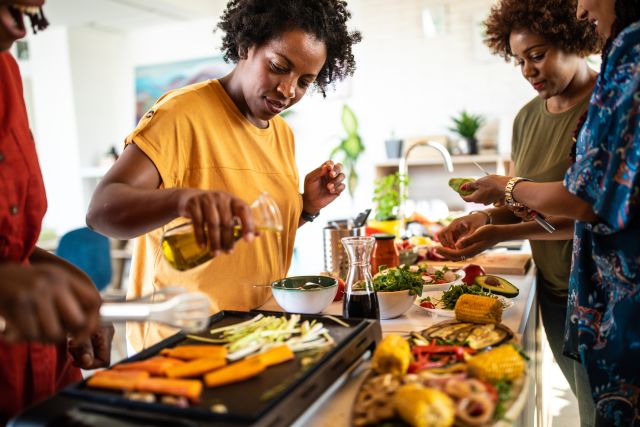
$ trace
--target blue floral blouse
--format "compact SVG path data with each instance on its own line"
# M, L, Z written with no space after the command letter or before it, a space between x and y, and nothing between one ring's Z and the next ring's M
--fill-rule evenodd
M565 351L570 355L581 360L588 372L592 391L600 419L605 425L640 426L640 157L640 21L624 30L614 41L605 61L592 96L588 116L577 143L577 161L567 172L564 184L569 191L589 203L599 218L595 223L576 222L570 284Z

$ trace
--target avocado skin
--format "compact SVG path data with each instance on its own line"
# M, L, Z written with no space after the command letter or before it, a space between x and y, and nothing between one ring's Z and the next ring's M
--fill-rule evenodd
M473 193L473 191L463 191L460 187L464 184L468 182L472 182L476 180L475 179L469 178L451 178L448 183L448 184L451 188L462 196L467 196Z
M503 296L509 298L516 298L519 294L519 289L514 285L505 279L497 276L489 275L485 275L483 276L477 276L475 279L475 283L482 288L495 294ZM493 286L485 283L487 278L494 278L500 282L500 286Z

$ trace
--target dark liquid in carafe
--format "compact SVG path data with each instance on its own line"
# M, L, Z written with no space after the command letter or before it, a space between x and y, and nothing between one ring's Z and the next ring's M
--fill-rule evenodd
M380 318L378 301L375 293L359 292L353 292L350 294L345 294L343 305L343 317L348 318L365 318L378 319Z

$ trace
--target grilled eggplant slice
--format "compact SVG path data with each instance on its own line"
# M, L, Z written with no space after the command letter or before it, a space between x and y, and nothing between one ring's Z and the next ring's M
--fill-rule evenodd
M510 329L501 324L477 324L465 322L447 321L433 326L421 332L422 336L428 341L437 338L453 343L461 345L466 343L471 349L480 350L497 346L513 338L513 334Z

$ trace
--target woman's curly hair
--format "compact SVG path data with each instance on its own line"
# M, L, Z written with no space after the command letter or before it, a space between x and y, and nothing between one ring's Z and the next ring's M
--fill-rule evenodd
M484 23L486 27L486 36L484 41L494 54L502 56L506 61L510 61L513 56L509 42L512 31L517 30L528 30L543 37L550 43L567 53L573 53L583 57L596 53L601 49L602 40L597 33L594 25L585 20L578 20L576 16L577 0L501 0L498 4L493 6L490 14Z
M325 97L325 90L329 84L354 74L356 64L352 49L353 45L361 41L361 34L357 31L349 32L346 25L352 14L347 9L347 2L342 0L230 0L217 27L225 32L222 47L225 61L237 62L246 55L247 50L254 45L260 45L289 30L300 28L325 43L327 52L327 60L316 78L315 85Z
M637 0L616 0L615 5L615 15L616 19L612 31L612 38L614 38L623 30L628 26L636 21L640 20L640 2Z

